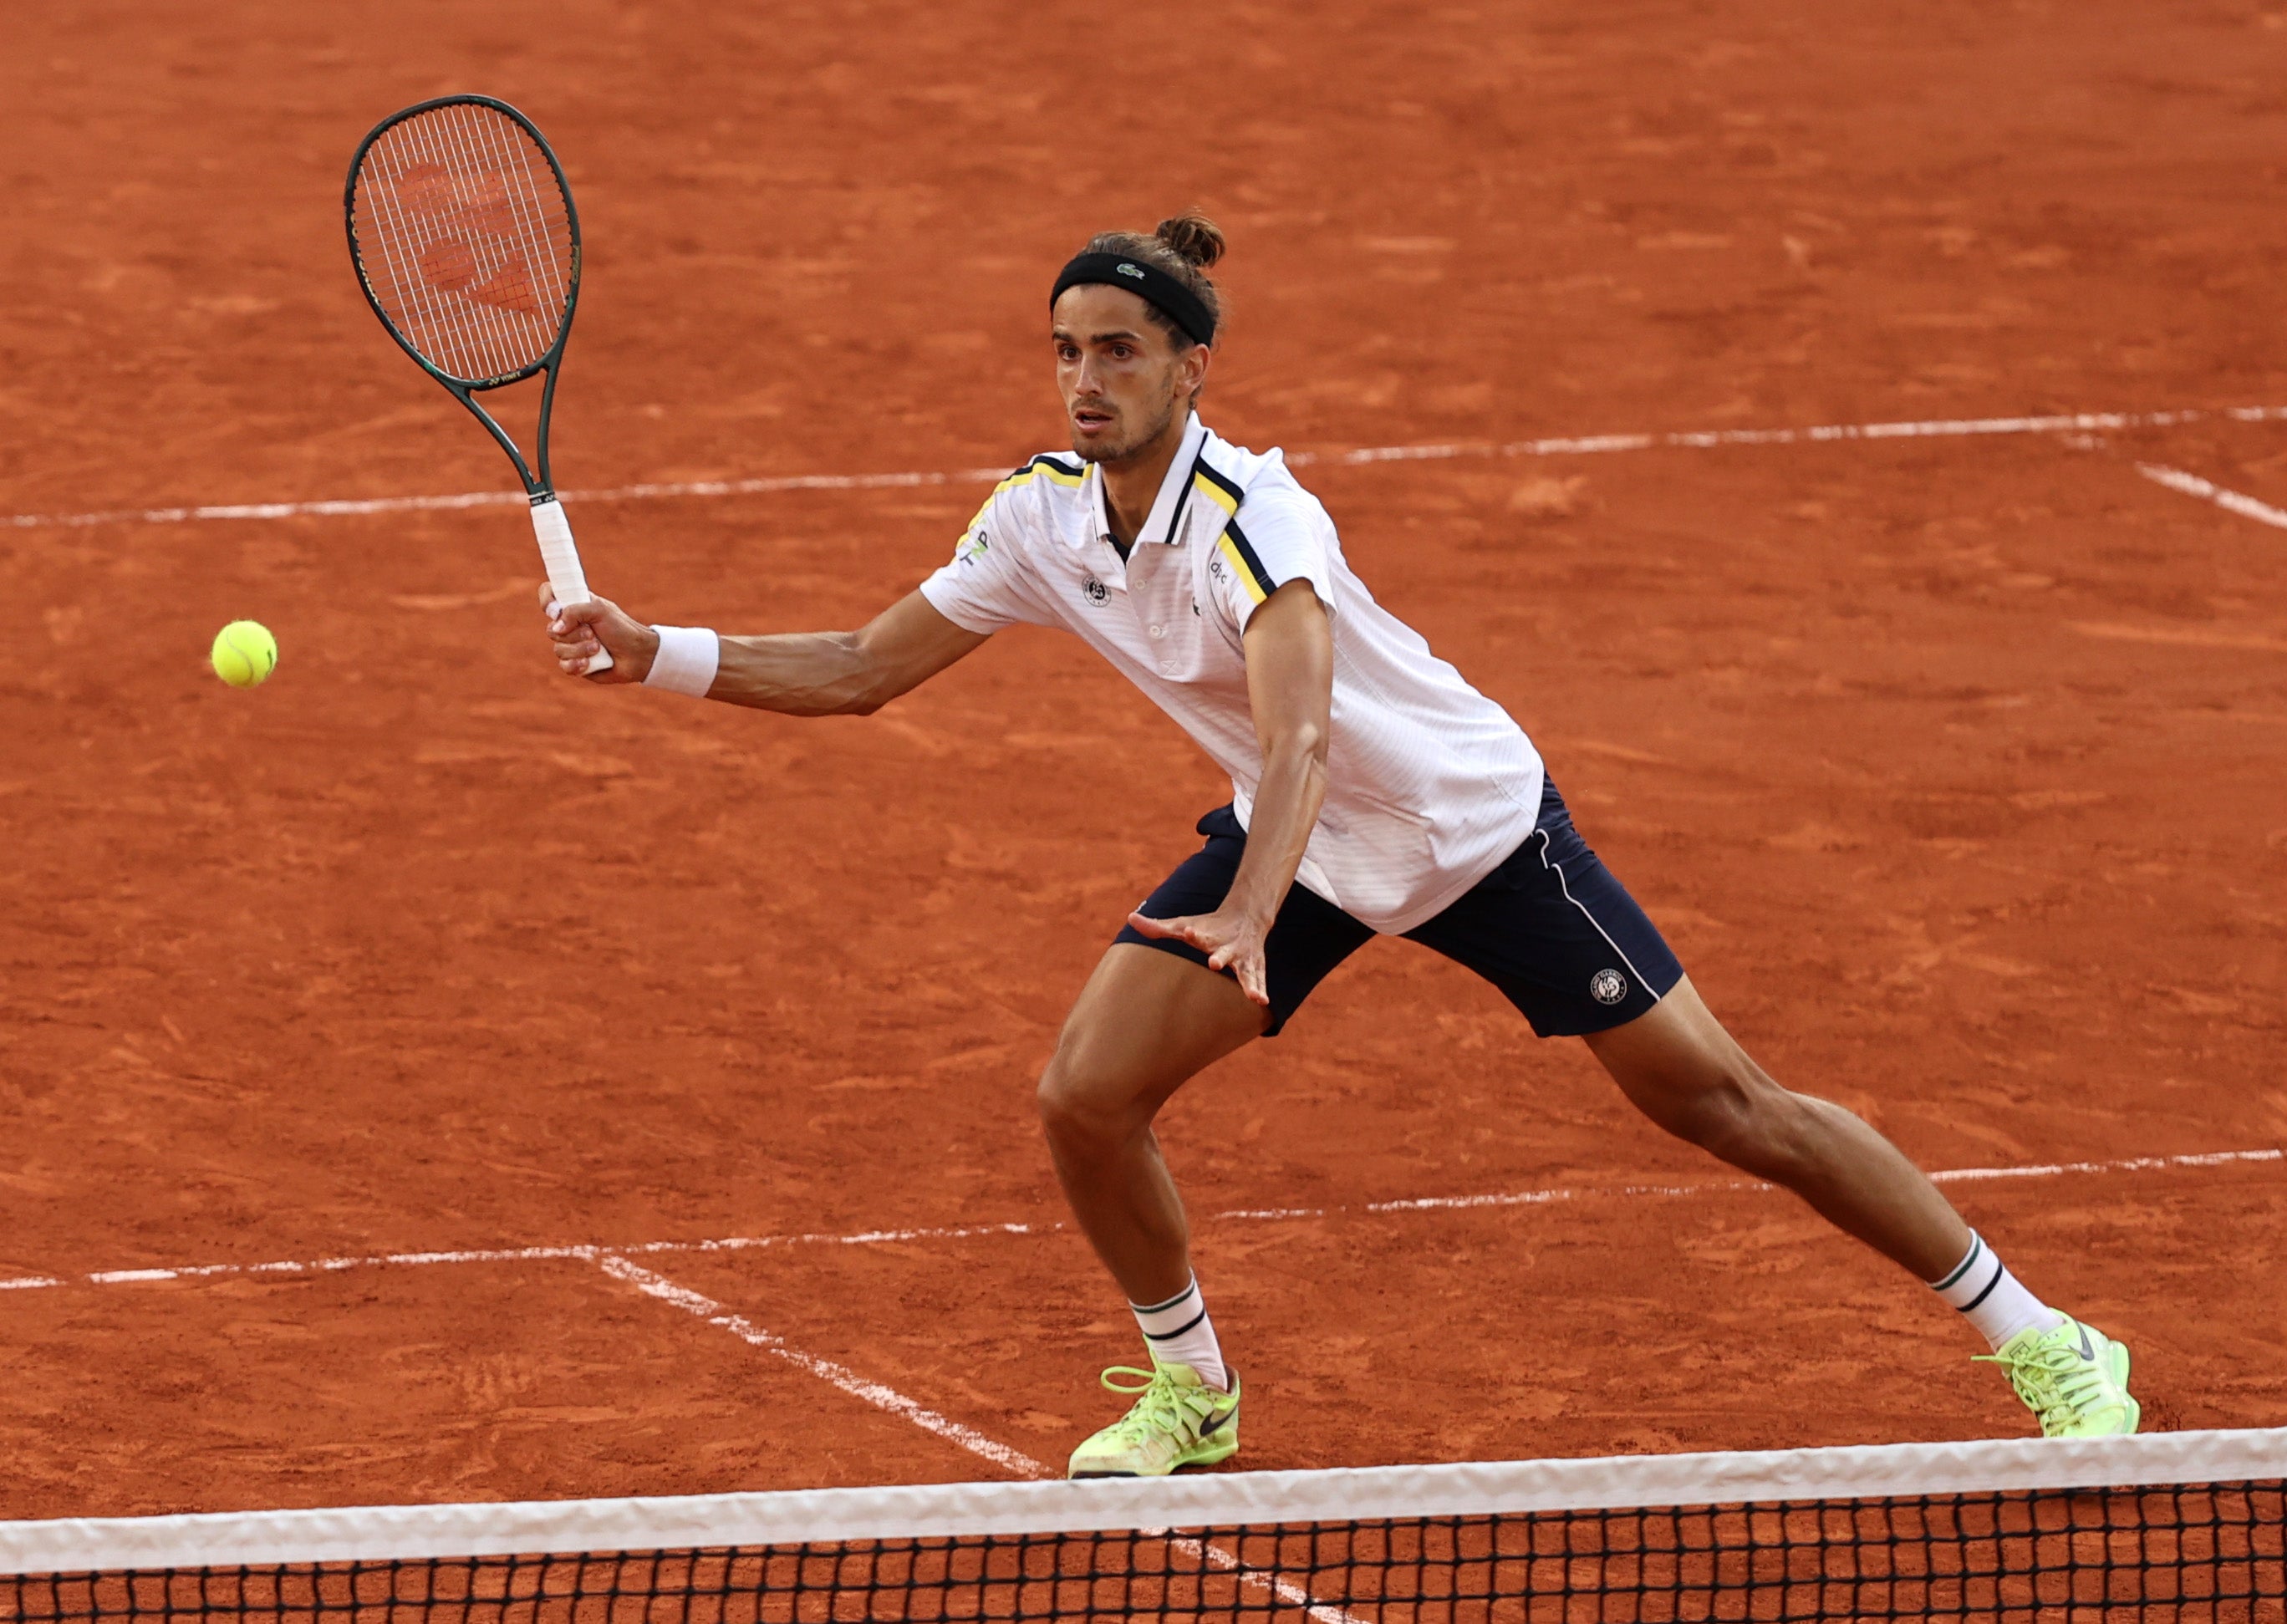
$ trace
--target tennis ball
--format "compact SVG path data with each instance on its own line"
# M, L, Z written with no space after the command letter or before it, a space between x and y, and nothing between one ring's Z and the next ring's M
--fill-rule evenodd
M241 620L228 623L215 638L210 657L214 669L222 681L236 688L247 688L262 683L276 666L278 656L277 644L270 631L258 622Z

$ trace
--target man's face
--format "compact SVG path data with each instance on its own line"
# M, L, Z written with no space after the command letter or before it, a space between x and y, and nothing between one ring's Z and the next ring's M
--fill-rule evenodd
M1144 299L1121 288L1085 283L1067 289L1052 310L1052 340L1073 450L1087 462L1116 462L1136 454L1162 436L1203 382L1208 353L1205 346L1186 345L1180 352L1173 337L1152 319Z

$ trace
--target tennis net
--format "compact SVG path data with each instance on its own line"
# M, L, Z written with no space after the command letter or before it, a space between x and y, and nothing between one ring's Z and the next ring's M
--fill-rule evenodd
M2283 1503L2287 1430L2180 1433L2085 1442L2035 1440L1205 1476L1155 1481L1031 1482L510 1504L380 1508L0 1524L0 1601L21 1624L75 1624L115 1618L365 1624L818 1624L859 1621L1146 1619L1308 1620L1318 1624L1443 1624L1449 1621L1944 1619L1963 1620L2193 1620L2287 1624Z

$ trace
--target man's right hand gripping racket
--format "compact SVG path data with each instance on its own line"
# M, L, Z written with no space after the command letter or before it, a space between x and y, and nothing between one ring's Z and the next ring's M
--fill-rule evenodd
M389 116L367 135L352 160L344 198L350 250L366 297L394 340L473 414L511 459L530 499L534 527L554 595L565 606L590 599L567 519L553 488L548 448L553 395L577 297L581 257L578 219L560 164L534 125L513 107L492 98L465 94L425 101ZM533 464L474 396L545 372ZM612 666L608 652L590 658L590 673Z

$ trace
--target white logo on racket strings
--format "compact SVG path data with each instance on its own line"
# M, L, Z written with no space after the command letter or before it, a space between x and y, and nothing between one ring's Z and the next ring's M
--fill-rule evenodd
M1138 280L1146 280L1146 273L1140 268L1130 263L1123 262L1116 267L1117 273Z

